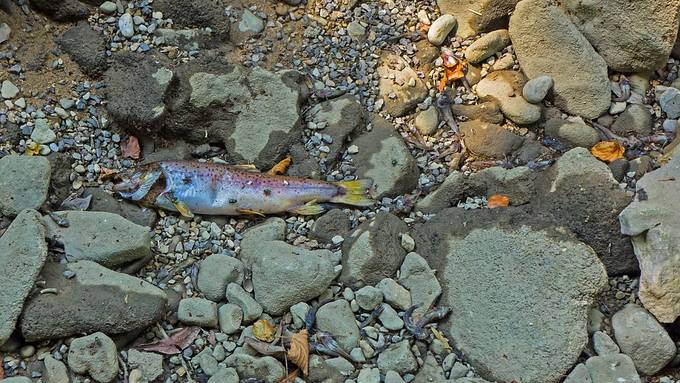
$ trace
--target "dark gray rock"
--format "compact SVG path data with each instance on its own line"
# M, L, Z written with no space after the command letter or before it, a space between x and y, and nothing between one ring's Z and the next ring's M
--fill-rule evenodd
M644 135L648 135L651 133L652 125L652 116L645 105L637 104L630 104L623 113L621 113L611 127L613 132L619 135L626 136L631 134Z
M228 3L220 0L197 0L189 2L181 0L158 0L154 2L154 11L162 11L164 18L172 18L174 25L183 28L209 28L217 33L221 40L228 38L229 26L228 18L224 17L224 10Z
M451 107L452 113L457 116L461 116L471 120L480 120L487 123L500 124L504 121L504 117L497 102L493 100L486 101L483 101L477 104L472 105L460 104L452 104Z
M320 331L324 331L332 334L342 348L347 352L357 346L360 337L360 333L349 304L346 300L340 299L321 306L317 311L317 326Z
M164 315L167 297L164 292L151 284L135 277L112 271L89 260L66 264L50 263L43 268L40 278L45 281L45 288L55 288L58 294L34 294L27 300L20 323L22 335L29 342L67 337L71 335L101 331L111 334L119 334L145 328L154 323ZM69 279L63 273L68 270L76 275Z
M71 192L71 188L70 175L72 167L71 166L71 156L65 153L54 152L47 156L48 161L49 159L51 172L49 194L55 197L57 201L50 200L55 208L59 206L63 200L69 196Z
M342 272L338 280L357 289L366 285L375 285L383 279L393 277L405 258L406 252L401 245L401 234L408 233L408 226L397 217L389 213L379 212L372 221L363 222L343 243Z
M344 237L350 231L351 223L349 216L342 209L332 209L316 219L311 229L310 237L319 240L323 242L330 243L332 238L337 235Z
M85 19L90 13L90 9L88 6L77 0L31 0L30 2L31 6L40 11L53 20L58 21L69 21Z
M24 301L31 291L47 257L47 244L45 240L45 229L42 224L40 214L32 210L26 210L20 213L0 238L0 264L6 272L0 273L0 321L0 345L4 344L10 337L14 330L15 326L24 306Z
M458 29L456 34L465 38L470 37L480 32L486 32L502 28L507 27L508 23L509 15L514 9L519 0L437 0L437 4L442 14L446 13L454 15L458 21ZM469 11L470 7L474 9L474 13Z
M58 41L63 50L71 56L71 57L78 65L84 73L90 76L99 76L107 69L106 44L105 37L96 31L86 22L81 22L64 33Z
M104 74L104 80L107 84L106 93L108 101L106 105L107 110L113 119L122 127L142 135L146 135L150 131L155 131L161 127L168 111L165 102L175 78L171 63L166 56L151 52L144 53L122 52L113 55L113 62L108 70Z
M570 229L582 241L593 248L601 259L610 275L637 272L638 266L630 240L621 233L618 215L631 201L631 196L621 189L606 164L594 158L586 148L575 148L566 153L547 171L543 173L536 186L536 200L531 203L537 213L552 216L551 220Z
M391 197L411 192L417 185L419 172L416 162L402 138L396 131L390 122L380 117L376 117L372 122L373 128L370 132L364 133L354 140L353 144L357 146L359 151L352 156L357 167L356 175L360 178L368 178L373 180L373 190L376 198Z

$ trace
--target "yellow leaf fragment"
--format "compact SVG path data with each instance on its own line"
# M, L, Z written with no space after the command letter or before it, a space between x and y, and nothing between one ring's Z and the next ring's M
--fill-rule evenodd
M299 366L302 371L304 376L307 376L309 372L309 354L308 333L309 332L305 329L292 336L290 348L288 352L288 357L295 365Z
M275 339L276 331L274 327L269 321L264 319L260 319L253 324L253 333L255 337L259 340L266 342L271 342Z
M433 326L432 328L430 328L435 338L440 341L447 352L451 353L453 350L449 343L449 341L443 333Z
M29 156L33 156L39 154L40 150L40 145L34 142L32 142L28 144L26 150L25 149L25 154Z
M623 157L625 149L622 145L615 141L602 141L592 147L591 152L593 156L602 161L608 162L612 162L618 159Z

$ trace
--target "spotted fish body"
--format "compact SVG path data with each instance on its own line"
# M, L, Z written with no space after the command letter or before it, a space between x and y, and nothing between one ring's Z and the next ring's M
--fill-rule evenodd
M324 210L317 203L329 202L363 206L373 205L373 201L366 195L366 190L370 185L370 181L361 180L334 183L294 177L277 176L248 171L237 167L214 163L203 163L192 161L162 161L148 165L146 169L139 170L141 179L146 181L134 191L119 193L126 198L135 199L141 203L173 211L180 211L178 203L184 206L193 213L211 215L276 214L289 212L300 214L318 214Z

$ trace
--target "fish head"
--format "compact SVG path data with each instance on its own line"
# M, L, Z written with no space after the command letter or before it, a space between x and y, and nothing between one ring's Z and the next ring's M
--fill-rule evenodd
M162 171L157 167L143 166L135 169L130 169L119 173L114 176L113 179L114 184L112 190L118 193L121 197L137 201L141 200L149 191L153 185L157 182L162 174Z

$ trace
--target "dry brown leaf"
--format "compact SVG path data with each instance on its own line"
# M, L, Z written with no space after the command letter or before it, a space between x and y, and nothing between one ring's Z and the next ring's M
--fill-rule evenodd
M497 194L490 196L487 201L487 207L491 209L501 207L508 207L509 205L509 198L504 195Z
M450 80L456 81L464 77L465 75L464 71L465 67L465 63L461 60L457 60L455 65L449 66L445 64L443 76L439 84L438 89L441 93L445 88L447 84Z
M272 342L275 338L276 330L272 324L268 320L264 319L260 319L253 324L253 333L257 339L266 342Z
M299 369L296 369L290 373L284 378L280 381L278 382L281 383L293 383L297 377L298 375Z
M4 379L4 378L5 375L3 366L0 362L0 379Z
M290 348L288 352L288 358L295 364L300 367L302 371L304 376L307 376L309 372L309 355L308 332L306 329L304 329L291 337L291 343Z
M136 160L140 158L140 148L138 139L134 136L129 136L127 140L121 144L121 150L123 158L131 158Z
M612 162L620 158L622 158L625 151L625 149L622 145L615 141L602 141L597 144L591 149L591 153L597 158L602 161L608 162Z
M290 165L292 160L290 156L288 156L282 160L272 167L267 173L267 174L272 175L280 175L285 174L286 171Z
M190 345L201 331L201 327L187 327L175 333L171 336L154 343L141 345L135 348L142 350L169 355L182 353L180 352Z

